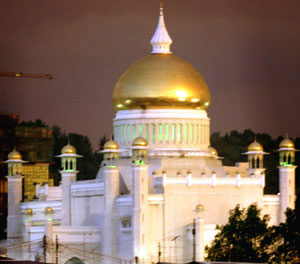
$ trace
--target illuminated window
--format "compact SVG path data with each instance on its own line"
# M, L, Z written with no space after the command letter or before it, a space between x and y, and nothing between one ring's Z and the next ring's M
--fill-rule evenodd
M182 132L182 124L178 124L177 127L177 142L181 142L182 140L182 134L181 136Z
M133 131L133 139L137 138L136 137L136 126L135 123L132 127Z
M127 142L130 143L131 139L131 129L130 125L127 125Z
M145 162L142 160L136 160L135 163L137 165L144 165Z
M152 124L152 142L155 143L156 143L156 125L154 124Z
M159 132L158 139L160 143L162 142L163 138L163 125L161 124L159 124Z
M193 138L194 134L193 136L194 132L194 125L192 124L190 124L190 143L193 143Z
M174 144L175 141L176 130L175 132L176 127L175 124L172 124L171 129L171 139Z
M126 142L126 133L127 135L126 131L127 133L126 129L127 131L126 126L127 125L123 125L123 140L125 144Z
M165 127L165 140L166 142L169 141L169 124L166 124Z
M148 142L149 140L149 126L147 123L145 126L145 137Z
M184 124L184 143L187 143L188 137L188 125L186 124Z
M139 136L142 137L143 135L143 125L141 124L138 125L139 131Z

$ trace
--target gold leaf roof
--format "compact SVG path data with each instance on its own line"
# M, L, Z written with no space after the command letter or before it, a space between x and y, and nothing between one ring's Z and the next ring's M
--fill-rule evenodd
M171 54L153 54L147 56L136 62L125 71L116 84L113 93L113 103L116 110L135 109L162 108L204 109L208 107L210 103L210 92L203 78L200 74L191 64L180 58Z

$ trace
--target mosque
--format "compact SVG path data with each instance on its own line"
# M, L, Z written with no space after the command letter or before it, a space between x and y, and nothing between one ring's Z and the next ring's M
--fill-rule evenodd
M292 141L286 137L279 145L279 167L280 193L276 195L264 195L265 179L263 157L267 154L260 143L255 140L244 154L248 156L248 162L238 163L234 167L223 166L216 149L210 147L210 120L206 111L210 103L210 92L202 76L191 64L172 54L170 48L172 41L165 26L163 10L161 6L157 28L151 41L153 49L151 53L135 63L126 70L115 85L113 96L113 103L117 113L113 121L115 141L111 140L104 145L104 159L95 180L76 181L77 170L76 162L81 156L76 153L75 147L69 144L64 147L57 158L61 159L61 172L62 182L60 186L36 185L37 201L21 202L22 190L22 155L16 150L10 153L6 162L8 166L8 237L21 239L23 246L20 252L23 258L35 258L28 244L41 240L46 235L50 251L58 240L61 252L59 264L74 256L83 259L85 263L91 263L100 258L102 263L149 263L164 262L181 263L193 260L202 261L205 256L204 247L212 241L216 233L216 225L225 224L228 219L228 212L238 204L243 208L255 202L261 208L263 213L271 215L271 224L277 224L284 221L284 213L288 207L294 208L295 196L295 175L294 156L296 150ZM56 262L49 253L46 260Z

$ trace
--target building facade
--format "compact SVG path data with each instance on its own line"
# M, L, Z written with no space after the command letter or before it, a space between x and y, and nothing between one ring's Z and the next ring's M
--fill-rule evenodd
M210 120L206 111L210 103L210 92L204 80L198 71L186 61L172 54L170 48L172 41L165 27L163 11L161 7L157 28L151 42L153 48L152 53L133 64L120 78L115 87L113 95L113 103L116 109L116 115L113 121L115 139L105 143L103 152L104 158L95 180L76 181L78 155L75 148L69 144L63 148L60 156L62 182L60 186L36 185L36 195L39 199L34 201L20 202L23 159L20 155L10 156L6 162L8 165L9 237L21 239L25 245L19 253L24 257L33 258L32 247L28 251L28 245L42 239L45 234L49 247L48 261L54 261L55 255L53 249L56 241L65 246L60 256L61 263L75 255L83 259L87 263L100 259L102 263L167 262L182 263L193 259L204 260L204 247L210 243L216 234L216 226L227 222L229 210L239 204L244 208L255 202L265 213L271 215L271 224L277 224L284 220L284 213L287 207L294 208L295 200L295 175L294 156L295 150L293 142L287 138L282 141L279 147L280 164L279 169L280 195L264 195L265 179L263 157L267 154L260 143L255 140L244 154L248 156L248 162L238 164L234 167L224 167L217 151L210 146ZM227 173L228 169L234 171L234 175Z

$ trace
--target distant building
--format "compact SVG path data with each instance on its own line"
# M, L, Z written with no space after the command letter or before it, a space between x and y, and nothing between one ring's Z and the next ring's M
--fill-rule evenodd
M9 152L14 148L18 149L26 159L27 163L23 165L23 173L24 177L22 183L23 192L22 201L29 201L34 198L36 191L35 183L42 185L46 183L53 187L53 180L50 176L49 167L53 160L53 147L54 141L52 131L51 129L45 127L29 126L20 124L19 115L13 114L1 113L0 116L0 228L0 239L6 237L7 213L7 181L5 177L7 174L7 169L5 163L3 163L6 159Z
M264 195L265 180L264 155L267 155L260 143L255 140L249 145L246 154L249 161L231 167L222 165L222 160L215 149L210 146L210 120L206 111L210 103L210 92L204 80L198 71L186 61L171 54L170 47L172 41L165 27L163 11L161 7L158 25L151 42L153 47L152 54L141 59L127 69L116 84L113 95L113 102L116 109L116 115L113 121L115 141L111 140L105 143L103 152L104 158L95 180L77 181L77 159L81 157L74 146L68 144L62 148L61 153L57 158L61 159L61 172L62 182L60 186L36 185L36 201L21 202L23 170L27 165L21 156L9 154L7 161L8 169L8 238L19 238L24 245L20 251L22 258L32 258L32 252L38 252L41 240L45 237L49 246L47 253L49 263L54 261L56 240L62 246L60 261L64 262L75 255L87 263L136 263L174 262L184 263L192 260L195 248L195 259L199 261L204 259L204 249L213 239L216 233L216 226L227 222L229 210L239 204L244 208L255 202L262 209L263 213L271 215L271 224L277 224L285 220L284 211L295 206L295 170L294 161L295 151L294 143L286 137L279 145L279 167L280 193L276 195ZM16 253L10 250L9 256Z

